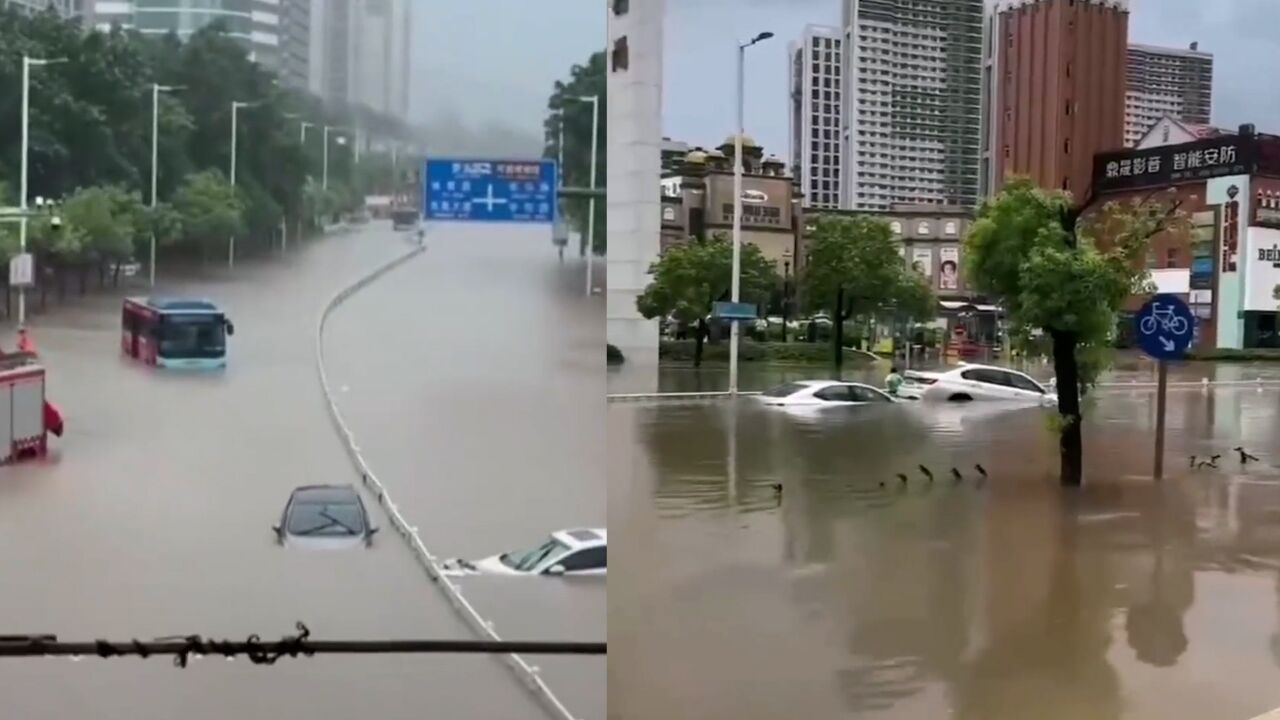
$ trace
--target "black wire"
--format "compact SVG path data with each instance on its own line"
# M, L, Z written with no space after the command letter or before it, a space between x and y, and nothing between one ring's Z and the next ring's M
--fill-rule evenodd
M103 658L129 656L174 655L174 666L186 668L191 657L217 654L227 658L243 655L255 664L271 665L282 657L312 656L316 654L396 654L417 653L607 655L607 644L603 642L517 641L414 639L378 640L310 640L310 631L304 623L297 622L298 634L264 642L256 633L242 641L206 639L199 635L162 637L151 641L114 642L100 639L90 642L62 642L54 635L0 636L0 657L61 656L95 656Z

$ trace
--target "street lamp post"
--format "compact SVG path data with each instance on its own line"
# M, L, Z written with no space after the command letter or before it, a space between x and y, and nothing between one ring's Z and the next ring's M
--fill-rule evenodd
M740 298L741 238L743 163L744 110L744 76L745 50L759 42L773 37L773 33L765 31L758 34L752 40L738 45L737 64L737 119L734 145L735 149L733 190L734 194L734 205L732 229L732 256L731 301L738 304ZM738 360L740 337L740 322L734 319L731 323L729 394L736 395L738 391Z
M151 159L150 207L153 211L157 204L158 166L158 105L160 93L182 89L182 86L166 86L152 83L153 97ZM153 226L150 239L149 266L149 285L154 289L156 276L157 252L157 238Z
M67 58L43 59L34 58L24 55L23 60L21 122L20 190L19 207L20 214L19 253L25 256L27 245L28 219L27 214L28 207L29 141L30 72L31 67L67 62ZM25 324L25 285L20 285L18 303L18 323L20 327Z
M786 344L788 327L790 298L790 275L792 256L790 249L786 249L783 253L784 276L782 306L782 342Z
M570 99L591 103L593 111L589 188L595 190L597 182L598 140L599 118L599 94L588 96L575 96ZM586 246L586 295L591 296L593 288L594 231L595 223L595 198L593 194L589 200L588 234ZM561 145L563 145L563 122L561 122Z

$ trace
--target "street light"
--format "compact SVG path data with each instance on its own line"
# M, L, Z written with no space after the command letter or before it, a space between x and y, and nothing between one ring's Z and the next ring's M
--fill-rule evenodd
M741 236L743 163L744 111L744 77L745 49L772 37L774 33L765 31L758 34L750 41L738 44L737 65L737 119L734 145L735 149L734 172L734 207L732 229L732 255L731 300L736 303L740 301ZM732 396L738 393L738 356L740 337L740 322L734 319L731 323L730 350L730 369L729 392Z
M322 188L327 191L328 187L328 168L329 146L329 136L330 132L336 130L349 132L351 129L340 126L333 126L325 125L323 128L323 146L322 161L323 165L322 172Z
M157 204L158 152L158 102L160 93L185 89L185 86L166 86L153 83L152 143L151 150L151 186L150 207L154 210ZM157 238L153 226L150 241L149 266L149 281L150 287L154 288L155 284L157 256Z
M566 99L591 103L593 111L589 188L594 190L596 186L599 113L599 95L571 96ZM586 295L591 296L593 288L594 229L595 221L595 198L593 194L589 200L588 233L586 259Z
M230 183L234 191L236 183L238 123L238 111L242 108L251 108L263 104L267 100L259 100L250 102L232 101L231 106L232 110L231 135ZM229 240L228 268L233 270L234 266L235 237L233 233Z
M29 137L29 121L30 69L34 66L42 66L67 62L67 58L38 59L23 55L21 123L20 196L19 210L21 214L20 219L20 255L26 255L28 223L27 211L28 207ZM25 325L25 283L19 287L18 325Z

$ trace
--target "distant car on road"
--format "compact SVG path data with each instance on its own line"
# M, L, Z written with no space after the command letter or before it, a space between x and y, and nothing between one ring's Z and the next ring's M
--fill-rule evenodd
M924 400L960 401L1012 401L1051 406L1057 404L1057 395L1024 373L1002 367L973 364L962 364L957 368L943 372L931 372L909 371L905 374L907 384L916 388Z
M445 561L443 568L446 574L452 576L479 575L483 574L496 575L602 576L607 574L607 530L600 528L578 528L552 532L544 542L528 550L504 553L473 561L456 558Z
M774 406L847 406L894 403L895 399L882 390L862 383L826 380L805 380L782 384L762 393L760 399L765 405Z
M273 526L278 542L284 546L308 549L343 549L370 544L378 528L372 527L364 503L352 485L312 485L298 487L292 493L284 509L280 524Z

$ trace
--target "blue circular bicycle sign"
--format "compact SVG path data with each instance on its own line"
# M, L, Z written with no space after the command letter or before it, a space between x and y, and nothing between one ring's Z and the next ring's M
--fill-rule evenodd
M1157 294L1149 300L1135 316L1138 344L1145 353L1155 359L1168 360L1180 358L1190 346L1194 336L1195 318L1186 304L1178 296L1167 294Z

